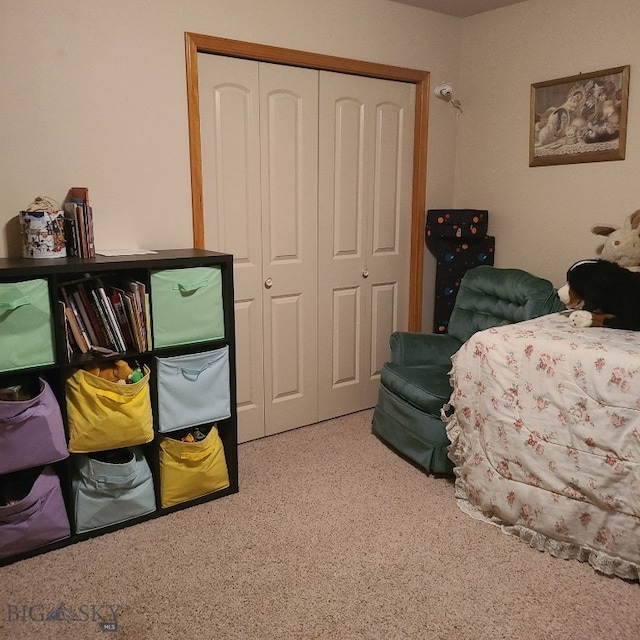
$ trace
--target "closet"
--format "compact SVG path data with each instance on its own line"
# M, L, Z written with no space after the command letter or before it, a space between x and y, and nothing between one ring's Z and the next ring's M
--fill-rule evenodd
M380 367L388 357L388 334L408 326L414 136L415 84L209 54L197 53L204 247L233 254L234 264L239 440L246 441L373 406L376 402Z

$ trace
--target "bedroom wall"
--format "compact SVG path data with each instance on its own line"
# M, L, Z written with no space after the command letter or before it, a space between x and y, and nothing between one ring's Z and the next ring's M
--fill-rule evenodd
M2 0L0 7L0 76L4 82L0 106L0 256L21 254L16 213L39 193L62 199L70 185L89 185L95 212L98 244L104 248L155 247L191 247L191 211L183 33L187 31L429 70L434 84L444 80L452 83L465 111L458 118L448 104L432 99L430 107L427 207L479 207L491 210L490 232L497 237L497 265L522 267L560 284L566 269L574 260L594 255L599 240L589 232L595 221L619 223L640 205L638 132L640 82L634 77L640 49L634 30L640 15L638 0L610 0L605 13L597 0L532 0L462 20L385 0L225 0L109 0ZM631 63L627 157L625 161L528 168L529 92L531 83ZM431 328L434 258L426 252L423 327Z
M97 245L102 248L167 248L192 246L191 208L184 43L186 31L431 71L436 79L457 82L462 20L383 0L145 0L2 0L0 7L0 76L3 82L0 109L0 256L21 254L21 243L17 233L17 213L39 194L63 200L69 186L88 186L94 210ZM452 202L456 123L445 103L433 105L429 153L428 201Z
M530 0L510 7L463 19L458 93L465 111L459 118L455 174L454 202L457 207L487 208L490 212L490 233L497 236L496 265L523 268L549 279L557 285L563 283L566 270L577 259L593 257L600 242L589 230L595 222L623 223L625 217L640 207L640 76L640 42L637 36L637 26L640 22L640 3L636 0L611 0L604 4L599 0ZM530 84L627 64L631 67L626 160L620 161L541 167L528 167Z

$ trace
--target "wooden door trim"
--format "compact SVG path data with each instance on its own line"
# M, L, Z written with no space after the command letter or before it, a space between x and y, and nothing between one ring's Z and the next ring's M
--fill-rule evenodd
M273 63L413 83L416 89L413 166L409 301L408 325L409 331L422 331L423 274L426 170L430 73L426 71L362 61L229 39L185 32L189 134L194 248L204 248L204 223L202 167L197 54L201 52Z

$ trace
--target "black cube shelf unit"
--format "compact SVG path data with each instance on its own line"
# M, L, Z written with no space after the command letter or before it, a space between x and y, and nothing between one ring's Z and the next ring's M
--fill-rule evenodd
M0 566L237 492L238 484L235 341L232 255L196 249L160 250L151 254L89 258L0 258L0 389L4 389L0 405ZM73 337L67 293L80 283L91 283L117 289L124 283L139 283L147 298L140 322L148 322L149 345L136 341L130 326L124 352L104 354L91 350L83 352ZM119 386L85 370L100 363L104 367L122 359L138 370L141 379ZM117 481L121 463L132 472L116 492L102 491L112 479L99 474L112 470ZM35 390L32 396L8 398L7 393L26 381ZM108 318L100 320L98 307L93 303L93 319L105 331ZM48 408L38 406L43 388L49 393ZM53 526L48 513L38 522L40 508L53 509ZM135 395L137 405L120 412ZM22 418L33 413L42 415L34 422ZM146 492L143 500L126 491L135 485L136 496ZM120 316L121 326L128 324L127 317ZM76 398L77 386L86 397ZM58 443L52 431L59 427ZM97 475L81 476L88 470Z

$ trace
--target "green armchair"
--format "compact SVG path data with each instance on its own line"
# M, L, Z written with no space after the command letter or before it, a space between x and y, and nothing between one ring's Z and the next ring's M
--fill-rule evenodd
M390 337L391 361L382 366L378 403L374 411L372 427L375 434L401 454L413 461L428 472L449 475L453 473L453 465L447 455L449 443L440 410L448 401L452 391L449 381L452 356L468 338L478 331L493 327L522 321L564 309L551 282L517 269L501 269L490 266L479 266L467 272L461 282L446 334L428 334L395 332Z

